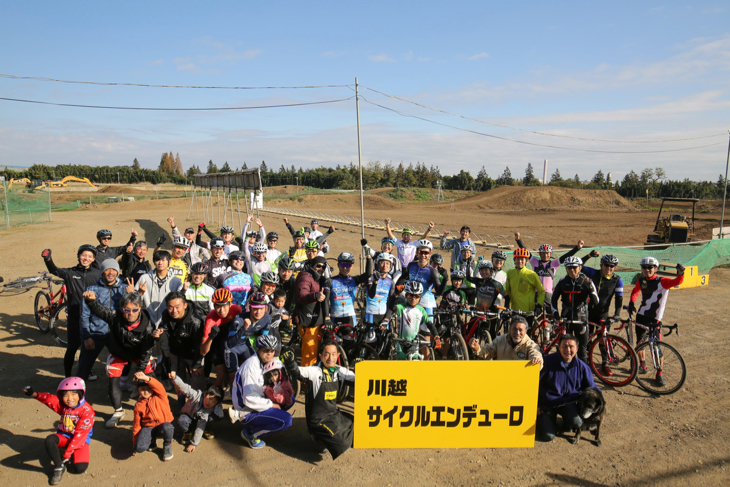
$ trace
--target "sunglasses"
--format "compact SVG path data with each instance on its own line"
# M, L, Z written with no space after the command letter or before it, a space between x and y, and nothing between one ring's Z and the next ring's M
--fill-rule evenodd
M101 237L100 240L110 240L113 238L111 237Z
M278 239L269 239L268 242L273 243L279 242L278 241Z
M341 268L351 268L353 264L345 262L341 262L337 265Z
M643 270L649 270L654 268L654 266L646 265L642 265L641 268Z
M125 314L139 313L137 312L139 312L141 308L128 309L124 309L124 308L120 310Z
M317 264L313 267L316 269L320 269L324 268L324 265L322 264Z
M230 303L228 302L224 303L214 303L214 308L218 309L230 305Z
M429 255L431 252L427 250L423 250L418 252L421 255Z
M416 294L408 293L407 296L409 298L420 298L421 295L420 294Z
M601 264L605 267L610 268L615 268L616 266L617 265L609 264Z

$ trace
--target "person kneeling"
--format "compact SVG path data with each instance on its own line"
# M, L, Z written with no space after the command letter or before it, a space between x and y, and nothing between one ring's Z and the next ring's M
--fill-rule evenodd
M528 360L534 365L538 365L542 366L544 360L541 352L538 346L527 334L527 322L525 318L521 316L515 316L510 323L509 334L497 336L492 343L485 343L480 346L479 341L475 338L471 339L469 345L480 359L493 360Z
M172 422L174 418L170 409L167 393L162 383L142 372L138 372L133 376L138 383L139 397L134 409L133 434L134 455L155 447L157 436L163 436L163 460L167 461L173 459L172 444L174 429Z
M302 380L307 384L305 404L305 412L308 430L313 440L331 452L333 460L347 451L353 445L353 416L338 409L337 403L340 381L355 381L355 374L348 369L337 365L339 355L336 343L332 341L325 341L321 347L319 356L320 361L316 366L300 367L296 365L293 352L289 350L282 352L281 356L292 380Z
M582 426L583 421L579 414L576 401L580 393L588 387L596 387L591 371L586 363L576 357L578 349L578 339L572 335L562 335L559 344L559 352L553 353L545 357L544 366L540 375L538 398L538 413L536 429L536 440L551 442L557 434L556 420L557 414L563 418L563 431L575 431Z
M223 418L222 406L223 392L219 386L213 385L204 392L194 388L187 384L173 371L169 375L179 390L187 399L177 420L178 427L183 431L185 440L190 435L190 444L185 448L185 452L192 453L199 444L202 437L207 434L206 438L212 438L211 433L208 429L210 422ZM194 432L190 432L194 425Z

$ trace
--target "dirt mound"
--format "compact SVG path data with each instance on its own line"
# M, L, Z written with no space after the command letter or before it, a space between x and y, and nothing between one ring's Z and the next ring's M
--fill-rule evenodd
M583 207L588 208L623 208L627 209L632 207L630 202L612 190L583 190L550 186L542 187L529 187L504 186L466 198L458 201L460 209L473 210L496 209L518 209L531 210L553 208Z
M269 195L274 194L278 195L283 194L292 194L298 191L302 191L307 189L307 186L285 185L280 186L267 186L263 187L263 191L264 195Z
M114 185L110 185L102 188L97 191L98 193L111 194L119 194L124 193L125 195L132 194L148 194L149 192L129 187Z
M268 202L271 206L275 206L287 208L298 208L305 207L314 211L330 211L337 213L343 210L360 210L360 203L359 192L346 194L316 194L304 195L287 199L273 199ZM363 198L366 210L396 209L401 208L400 204L388 199L379 196L366 194Z

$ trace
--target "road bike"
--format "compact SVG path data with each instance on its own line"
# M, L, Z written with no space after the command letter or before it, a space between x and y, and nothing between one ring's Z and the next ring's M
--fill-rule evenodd
M597 328L590 336L588 346L588 353L589 365L595 376L602 382L610 386L619 387L629 384L636 377L638 370L638 358L635 351L627 341L621 337L610 333L613 321L607 321L602 319L598 324L590 323ZM619 331L625 327L626 323L621 322L621 326L615 330Z
M647 391L659 395L671 394L679 390L685 383L687 371L685 362L681 354L672 346L662 341L662 338L678 332L678 324L657 326L652 328L638 323L633 319L621 320L629 328L632 324L647 331L635 348L636 354L644 353L646 363L652 363L645 372L639 371L636 377L638 384ZM658 378L662 376L663 382ZM651 371L655 373L652 377Z

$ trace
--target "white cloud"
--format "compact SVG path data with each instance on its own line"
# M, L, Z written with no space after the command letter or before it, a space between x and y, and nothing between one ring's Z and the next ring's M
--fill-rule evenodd
M368 56L368 60L375 62L395 62L395 60L390 57L386 54L377 54L379 55L374 55Z
M177 70L181 70L179 71L186 70L196 70L198 69L196 65L193 63L188 63L186 64L182 64L177 66Z
M481 53L474 55L468 58L468 60L475 60L483 58L489 58L490 56L489 54L485 52L481 52Z

